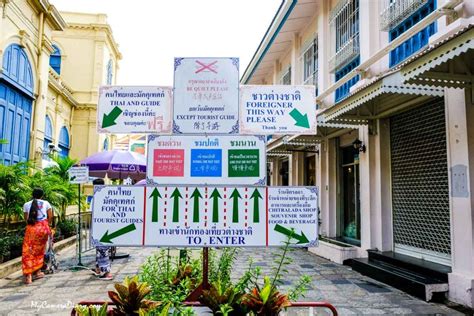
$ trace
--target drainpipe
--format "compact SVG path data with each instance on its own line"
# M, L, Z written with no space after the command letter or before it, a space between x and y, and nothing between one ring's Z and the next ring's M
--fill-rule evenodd
M37 133L36 128L36 109L38 102L41 97L41 91L40 87L41 83L41 60L43 39L44 29L44 12L39 13L38 37L37 42L37 59L37 78L36 82L37 92L37 97L32 108L32 114L31 118L32 125L31 125L30 148L30 158L33 152L35 162L36 164L36 153L35 142ZM42 156L40 154L40 159Z

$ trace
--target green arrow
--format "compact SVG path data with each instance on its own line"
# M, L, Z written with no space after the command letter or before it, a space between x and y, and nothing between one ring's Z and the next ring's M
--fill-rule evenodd
M277 224L274 229L276 231L282 234L290 237L297 240L298 241L297 244L308 243L309 243L309 239L306 236L303 231L301 231L301 235L296 234L294 230L295 229L289 229Z
M221 198L221 197L217 189L218 188L215 188L212 193L211 196L213 199L213 209L212 222L216 223L219 219L218 208L218 199Z
M305 127L306 128L310 128L310 127L307 114L304 115L296 109L293 109L289 114L295 121L295 126Z
M259 221L259 203L258 199L260 198L261 199L262 197L259 192L257 188L256 188L250 197L254 199L253 210L253 221L254 223L258 223Z
M113 243L112 240L113 239L130 232L135 230L136 228L134 224L130 224L130 225L124 227L110 234L108 233L108 229L106 232L102 237L100 240L101 243Z
M196 187L191 196L192 197L194 198L193 207L193 222L199 222L199 198L202 198L202 196L198 189Z
M157 188L155 188L149 197L152 198L153 198L152 215L152 222L158 222L158 199L162 197L159 192Z
M179 222L179 199L182 198L182 197L177 187L175 189L171 195L174 199L173 212L173 222Z
M238 205L239 207L238 201L241 197L236 187L230 196L233 200L233 205L232 222L234 223L238 223L239 221L239 214Z
M106 114L103 115L102 128L105 128L111 126L116 125L116 123L115 121L122 112L122 110L117 106L116 105L108 115Z

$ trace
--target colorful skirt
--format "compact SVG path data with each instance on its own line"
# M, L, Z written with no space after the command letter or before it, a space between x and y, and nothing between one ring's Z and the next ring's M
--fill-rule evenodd
M34 225L27 225L26 227L22 250L22 266L23 274L26 275L31 274L37 271L43 267L45 251L48 237L51 233L47 220L43 220L35 223Z

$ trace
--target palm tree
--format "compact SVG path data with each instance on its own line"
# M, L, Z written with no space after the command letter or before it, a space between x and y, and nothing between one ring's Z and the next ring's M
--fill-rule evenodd
M52 155L51 158L55 163L56 165L46 168L45 171L48 174L56 175L65 181L69 181L69 169L77 163L77 160L69 158L68 156L62 157L58 155Z
M13 216L17 216L21 218L23 215L22 205L31 197L31 189L29 185L28 171L29 165L28 163L19 163L17 164L8 166L4 165L0 165L0 213L3 217L3 223L9 222Z

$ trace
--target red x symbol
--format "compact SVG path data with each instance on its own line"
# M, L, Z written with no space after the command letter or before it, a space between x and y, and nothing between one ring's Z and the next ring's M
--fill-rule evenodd
M194 73L198 73L207 69L208 70L217 74L217 71L211 67L217 63L217 61L215 61L209 64L205 64L197 60L196 59L196 63L203 67L201 67Z

